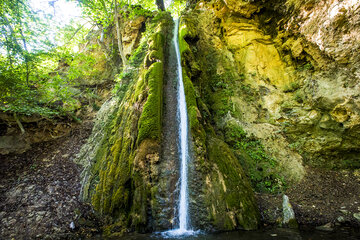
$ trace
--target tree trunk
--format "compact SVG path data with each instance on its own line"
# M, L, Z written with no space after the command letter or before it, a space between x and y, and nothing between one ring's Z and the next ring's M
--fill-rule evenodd
M118 47L119 53L121 57L123 64L123 66L127 66L127 60L125 55L124 55L122 43L122 37L120 31L119 21L117 7L117 1L115 0L115 11L114 18L116 25L116 29L118 41Z
M165 11L165 7L164 2L163 0L156 0L156 4L159 10L164 11Z
M22 136L24 133L25 135L25 130L19 119L16 114L15 112L14 114L14 118L19 127L21 131Z
M26 40L23 34L23 32L21 28L20 29L20 33L22 37L23 44L25 52L24 56L25 60L26 68L26 81L28 87L29 85L29 77L30 73L29 64L29 57L27 47Z

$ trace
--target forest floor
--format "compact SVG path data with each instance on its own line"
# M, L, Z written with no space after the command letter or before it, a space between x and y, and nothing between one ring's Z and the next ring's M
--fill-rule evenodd
M91 132L92 126L92 121L87 121L80 125L75 126L71 131L69 135L51 141L33 144L30 150L22 154L16 154L0 155L0 239L75 239L86 234L96 234L99 228L94 222L98 222L90 206L84 203L79 200L81 167L75 164L73 160L81 147L86 141Z
M94 213L91 207L79 200L81 167L72 161L91 133L92 121L85 121L84 123L73 128L67 136L46 142L33 144L31 150L21 154L0 155L0 239L77 239L81 237L86 238L100 234L101 223ZM296 218L300 226L318 226L327 225L322 230L329 230L343 226L359 227L360 215L360 171L336 171L307 168L307 175L303 180L286 191L295 212ZM282 217L282 194L261 194L256 194L262 215L263 226L278 225Z
M317 227L322 230L330 230L347 226L352 227L360 227L360 171L351 171L347 170L337 171L311 168L307 167L307 174L303 180L288 189L285 194L288 196L294 210L297 222L301 226L306 226ZM276 225L282 217L282 194L277 195L269 194L259 194L258 192L257 197L262 214L263 221L265 225Z

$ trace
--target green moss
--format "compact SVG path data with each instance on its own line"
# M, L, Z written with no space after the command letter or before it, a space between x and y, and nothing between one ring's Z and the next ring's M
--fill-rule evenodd
M279 174L280 170L277 161L267 154L262 144L257 139L247 136L246 132L234 121L230 121L225 124L224 131L225 140L234 150L236 155L250 180L252 185L256 191L275 193L280 192L286 189L286 183L283 177Z
M151 36L148 42L149 48L149 50L152 50L159 51L160 57L157 59L163 59L163 49L165 41L165 39L164 35L160 32L157 32Z
M129 59L129 63L133 66L135 67L139 67L141 63L142 63L144 59L146 54L147 46L146 42L144 40L144 42L140 44L140 45L133 53Z
M85 185L87 194L90 198L95 210L105 217L107 226L103 229L111 236L123 233L124 229L131 228L140 231L148 231L148 220L149 204L157 204L153 201L158 190L152 186L148 179L151 165L146 156L160 153L159 143L161 136L161 131L163 100L163 48L165 44L166 23L167 19L171 20L167 14L165 20L157 19L156 24L148 24L145 39L130 59L130 64L141 67L122 74L120 79L121 85L116 92L117 106L113 113L101 127L101 132L96 134L101 136L96 144L97 150L93 152L91 165L89 171L89 178ZM141 63L144 56L151 52L151 58L156 59L146 70ZM122 83L126 80L126 86Z
M134 99L138 100L140 99L138 99L140 95L144 93L145 87L145 75L143 74L142 73L138 80L135 87L134 95Z
M231 99L225 91L220 90L215 92L210 96L211 106L212 110L214 111L215 117L218 120L232 110L231 107Z
M285 92L293 92L299 89L300 87L300 85L298 81L293 81L295 82L292 82L284 86L283 91L283 92L287 93Z
M298 227L299 227L297 222L295 218L291 219L290 219L288 223L288 226L289 228L298 229Z
M133 213L131 214L132 226L138 231L142 231L142 229L146 226L147 218L147 198L149 194L147 186L144 185L143 177L139 172L135 172L133 175L133 181L134 187L133 185L134 190L133 195L133 203L131 211Z
M239 227L245 229L256 229L259 220L259 216L255 202L254 195L245 174L236 158L226 143L218 139L211 137L208 142L208 146L207 146L211 171L210 176L210 186L207 186L209 195L208 200L209 206L213 206L215 214L211 213L214 220L214 225L221 229L230 230L235 229Z
M184 88L186 99L187 108L189 121L191 129L195 130L199 128L199 122L197 118L198 112L196 97L195 89L193 84L186 71L186 67L184 65L182 73L183 77ZM181 25L179 29L179 45L180 53L182 58L185 59L184 55L183 54L188 51L189 53L190 49L189 46L185 40L184 38L187 34L188 33L186 25L182 24Z
M188 115L190 126L192 129L196 129L199 127L199 123L197 117L197 111L198 113L197 107L195 90L193 84L190 79L187 75L185 71L183 71L183 75L184 89L186 97L186 100Z
M163 95L162 97L163 75L163 62L158 62L153 64L152 64L145 76L145 80L148 84L149 89L148 94L148 98L144 106L143 111L139 120L138 127L139 130L137 144L141 143L145 139L149 138L152 139L159 140L161 136L161 126Z
M182 56L184 52L189 51L190 51L190 48L188 44L185 40L185 36L187 36L188 32L187 26L182 22L179 28L179 45L180 55Z

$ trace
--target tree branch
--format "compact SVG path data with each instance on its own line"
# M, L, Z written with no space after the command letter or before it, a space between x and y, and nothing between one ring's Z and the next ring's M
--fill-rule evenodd
M123 66L127 66L127 60L124 54L123 50L122 41L122 37L120 31L118 15L117 6L117 1L115 0L115 7L114 20L116 24L116 29L118 41L118 45L119 53L121 57L123 64Z

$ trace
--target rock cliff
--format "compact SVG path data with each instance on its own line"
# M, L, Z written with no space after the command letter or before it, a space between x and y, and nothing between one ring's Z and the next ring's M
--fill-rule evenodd
M360 115L359 86L359 2L350 0L344 1L301 0L253 1L213 0L209 1L190 1L187 9L182 16L179 32L179 42L182 60L184 82L191 135L192 159L189 170L190 213L192 225L196 228L211 230L254 229L259 225L259 215L253 192L276 194L282 192L307 178L308 168L353 170L359 167ZM174 115L174 86L171 82L173 68L170 45L172 22L167 14L158 14L153 20L146 20L146 31L139 42L130 37L123 39L125 46L137 47L135 51L127 51L128 57L137 63L123 73L117 95L103 105L88 143L77 160L85 166L83 174L83 199L91 201L97 211L106 216L110 216L106 232L113 235L126 229L144 231L167 229L175 226L176 184L178 177L176 154L178 150L175 141L174 128L169 121ZM139 39L137 29L135 36Z

